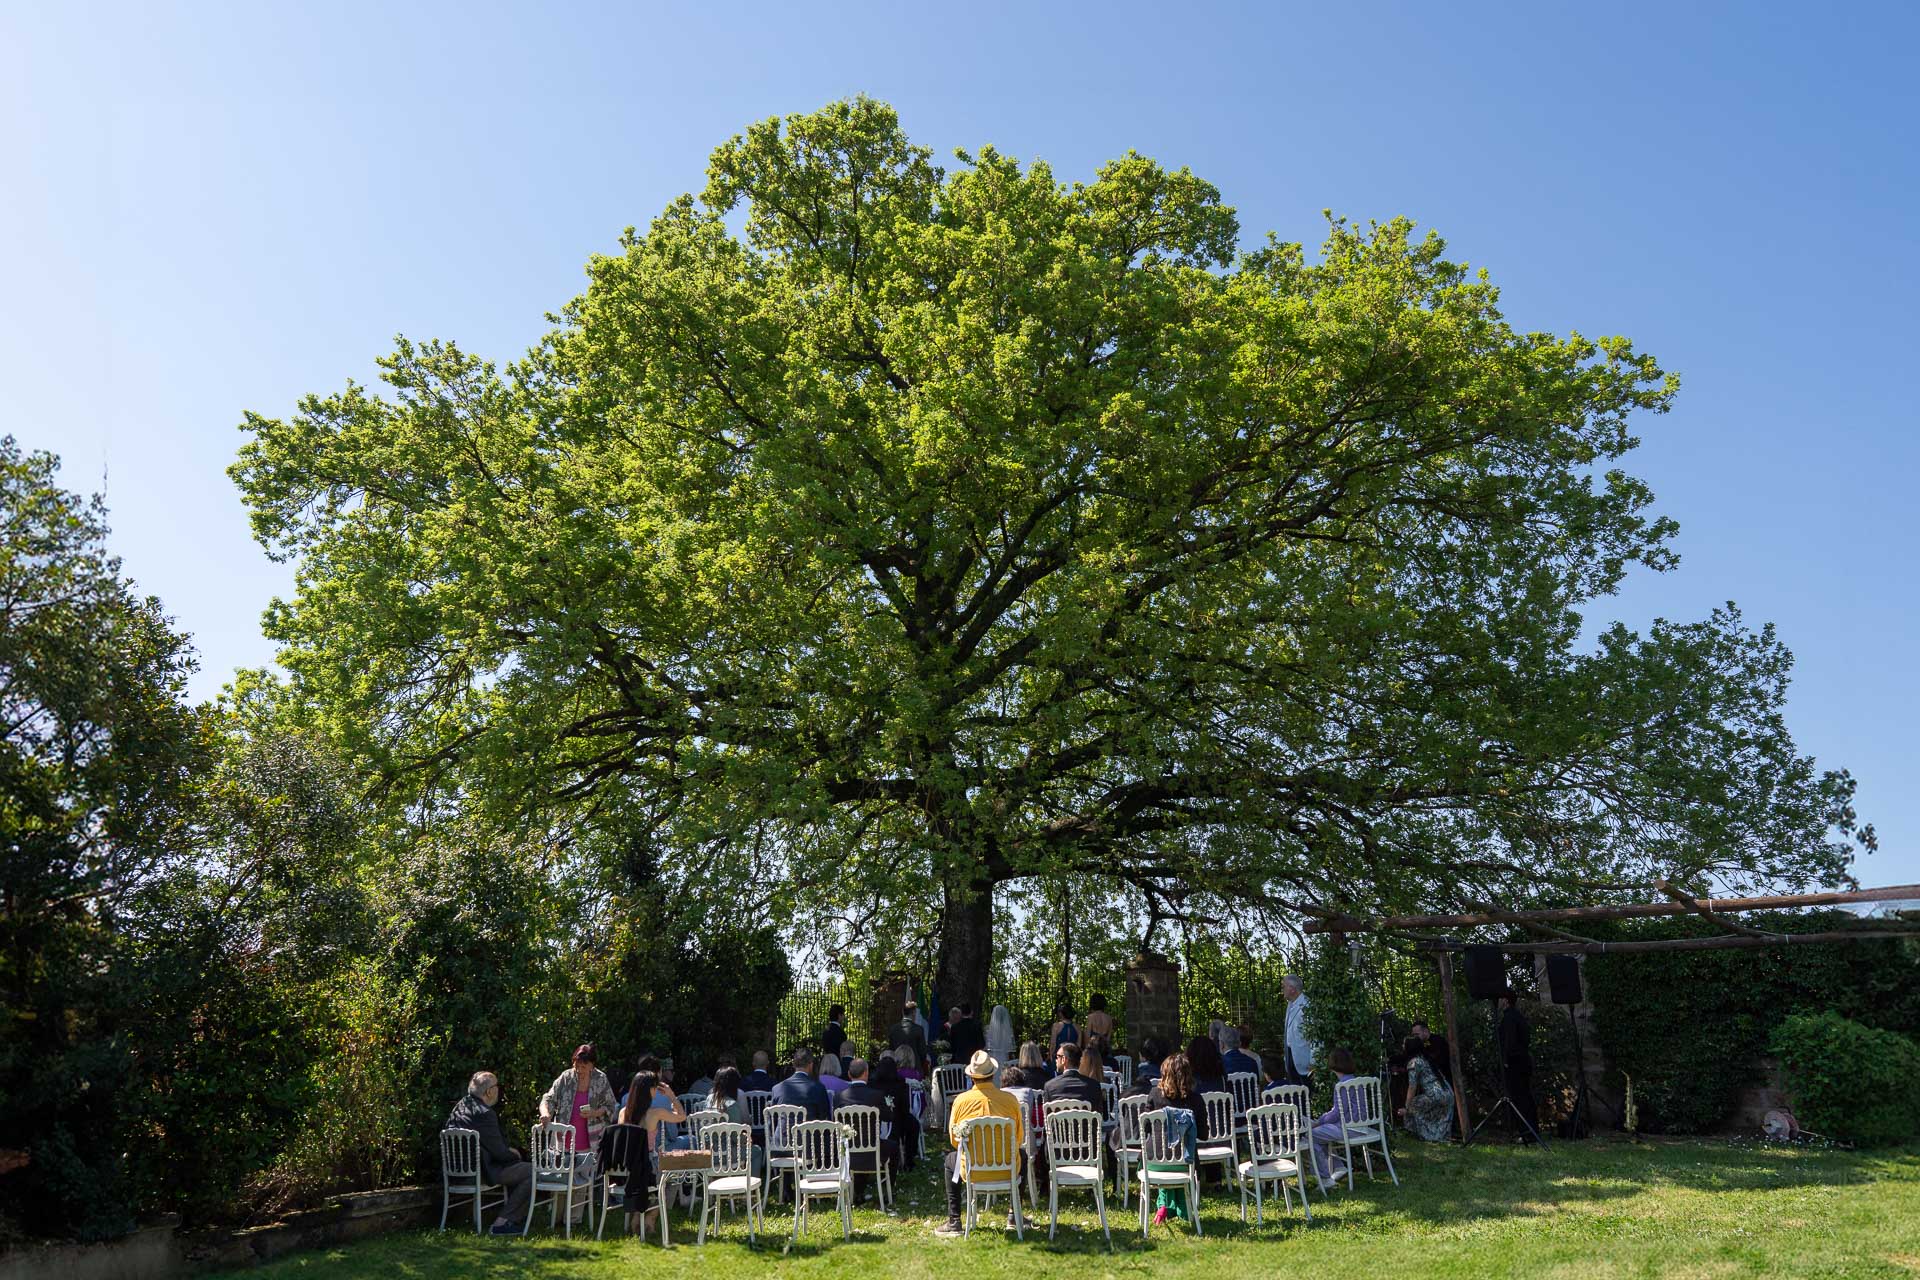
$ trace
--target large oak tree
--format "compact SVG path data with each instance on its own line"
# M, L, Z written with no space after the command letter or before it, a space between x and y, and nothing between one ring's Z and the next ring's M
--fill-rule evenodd
M1729 608L1703 621L1582 637L1582 610L1635 567L1670 568L1673 523L1651 515L1647 486L1610 465L1634 446L1632 418L1666 411L1677 383L1626 340L1515 332L1494 289L1400 219L1364 228L1334 220L1316 258L1275 239L1244 253L1235 216L1207 182L1128 152L1082 184L985 148L943 171L883 104L861 99L754 126L714 152L706 184L589 266L590 283L534 352L503 370L446 344L402 342L383 367L391 390L309 398L286 420L251 415L236 475L264 544L299 563L299 591L268 618L296 680L395 798L430 809L460 805L553 837L656 849L675 892L714 909L819 912L866 902L868 928L936 927L942 994L979 998L991 959L994 886L1025 877L1099 877L1163 919L1210 901L1277 913L1627 889L1654 876L1791 884L1845 874L1852 783L1798 754L1780 718L1789 654Z

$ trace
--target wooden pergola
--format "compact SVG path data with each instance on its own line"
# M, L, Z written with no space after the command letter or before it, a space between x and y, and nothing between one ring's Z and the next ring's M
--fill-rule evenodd
M1920 899L1920 883L1854 890L1733 898L1697 897L1667 880L1654 882L1668 901L1549 909L1505 910L1485 905L1464 913L1387 916L1332 915L1306 923L1303 932L1341 937L1353 933L1391 934L1412 942L1438 959L1457 1115L1463 1141L1471 1133L1460 1053L1453 957L1468 945L1460 939L1431 931L1500 925L1517 926L1540 938L1536 941L1487 943L1509 953L1590 955L1753 948L1891 938L1920 938L1920 926L1863 918L1857 927L1811 933L1783 933L1752 927L1729 917L1735 913ZM1681 916L1694 915L1721 928L1721 935L1694 938L1612 941L1589 938L1567 928L1584 922Z

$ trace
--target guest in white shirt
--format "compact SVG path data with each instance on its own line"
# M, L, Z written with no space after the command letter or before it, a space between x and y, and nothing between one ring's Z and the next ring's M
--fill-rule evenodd
M1308 1038L1305 1027L1308 1000L1303 991L1301 980L1298 976L1289 974L1283 980L1283 994L1287 1002L1285 1018L1285 1064L1289 1078L1293 1083L1306 1084L1313 1068L1316 1054L1315 1046Z

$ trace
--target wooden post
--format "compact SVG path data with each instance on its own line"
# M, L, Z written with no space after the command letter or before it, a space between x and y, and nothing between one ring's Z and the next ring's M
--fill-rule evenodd
M1450 1064L1460 1140L1463 1144L1467 1142L1471 1131L1466 1096L1466 1082L1463 1074L1451 951L1441 951L1438 955L1439 972L1444 1005Z

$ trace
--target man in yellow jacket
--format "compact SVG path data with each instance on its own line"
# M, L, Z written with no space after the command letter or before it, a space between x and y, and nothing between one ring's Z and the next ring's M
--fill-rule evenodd
M953 1147L945 1159L946 1191L949 1214L948 1222L934 1232L937 1237L950 1238L964 1234L962 1215L965 1200L966 1154L961 1132L968 1121L989 1116L1006 1117L1014 1122L1016 1139L1015 1154L1016 1181L1026 1142L1027 1120L1019 1101L993 1083L1000 1064L985 1051L975 1051L965 1069L974 1086L953 1101L949 1110L949 1137Z

